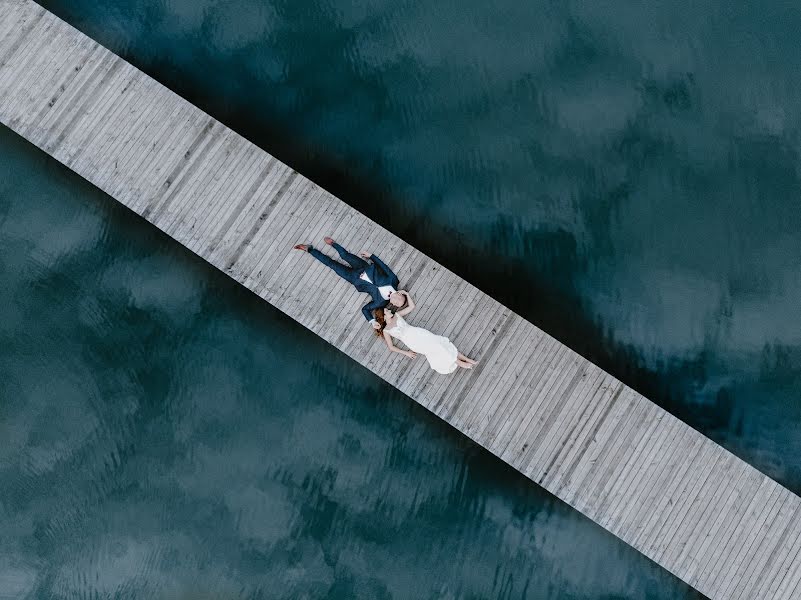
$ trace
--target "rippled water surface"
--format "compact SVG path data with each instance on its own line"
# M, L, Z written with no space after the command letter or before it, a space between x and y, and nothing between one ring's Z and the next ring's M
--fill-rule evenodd
M694 598L694 593L659 567L489 455L435 417L149 225L5 129L0 130L0 377L3 381L0 426L0 598L215 598Z
M325 2L250 0L43 0L49 8L419 247L785 485L801 491L801 256L799 121L801 113L801 11L786 2L512 2ZM76 589L195 590L236 581L243 595L293 595L432 597L684 597L688 589L525 482L399 396L127 215L5 133L2 228L4 293L14 300L0 303L2 375L13 381L3 424L12 423L2 463L14 485L0 493L0 509L14 516L13 550L0 556L10 582L66 595Z
M801 97L801 10L783 1L727 3L704 1L630 2L414 1L146 0L128 1L44 0L50 8L482 288L768 474L797 491L801 490L801 400L801 178L799 168Z

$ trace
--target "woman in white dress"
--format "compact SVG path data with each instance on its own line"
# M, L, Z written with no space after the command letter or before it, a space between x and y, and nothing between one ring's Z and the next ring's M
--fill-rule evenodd
M412 359L421 353L425 356L431 368L442 374L448 374L453 372L458 368L471 369L478 362L460 353L454 345L447 337L437 335L423 328L412 326L405 321L404 316L410 313L416 306L407 291L398 291L406 297L407 305L397 312L393 312L389 307L375 310L374 315L380 326L377 334L383 336L388 348L392 352L400 353ZM410 350L403 350L394 345L393 338L401 340Z

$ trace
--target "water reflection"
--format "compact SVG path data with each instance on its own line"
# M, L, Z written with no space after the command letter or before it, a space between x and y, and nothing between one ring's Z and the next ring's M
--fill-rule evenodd
M2 128L0 175L0 435L0 596L12 598L555 598L693 598L697 595L644 557L538 488L317 338L75 176Z

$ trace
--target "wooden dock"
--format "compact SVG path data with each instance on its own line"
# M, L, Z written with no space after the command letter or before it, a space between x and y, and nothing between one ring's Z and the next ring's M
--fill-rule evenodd
M0 0L0 121L412 398L515 468L712 599L789 599L801 597L801 499L669 414L508 309L62 21L30 0ZM409 321L450 337L463 352L482 360L477 370L444 376L432 372L422 358L412 361L390 352L372 334L359 309L367 299L306 253L290 250L296 242L320 243L326 233L353 250L370 249L391 265L420 305Z

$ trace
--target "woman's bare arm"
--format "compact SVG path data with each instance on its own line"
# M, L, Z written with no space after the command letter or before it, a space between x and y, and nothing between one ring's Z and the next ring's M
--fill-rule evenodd
M402 310L397 312L398 315L403 316L407 315L414 309L416 305L407 291L401 290L400 289L399 293L403 294L406 298L408 305Z
M390 335L384 330L383 336L387 346L390 351L400 353L410 358L414 358L417 354L411 351L406 351L399 348L395 346Z

